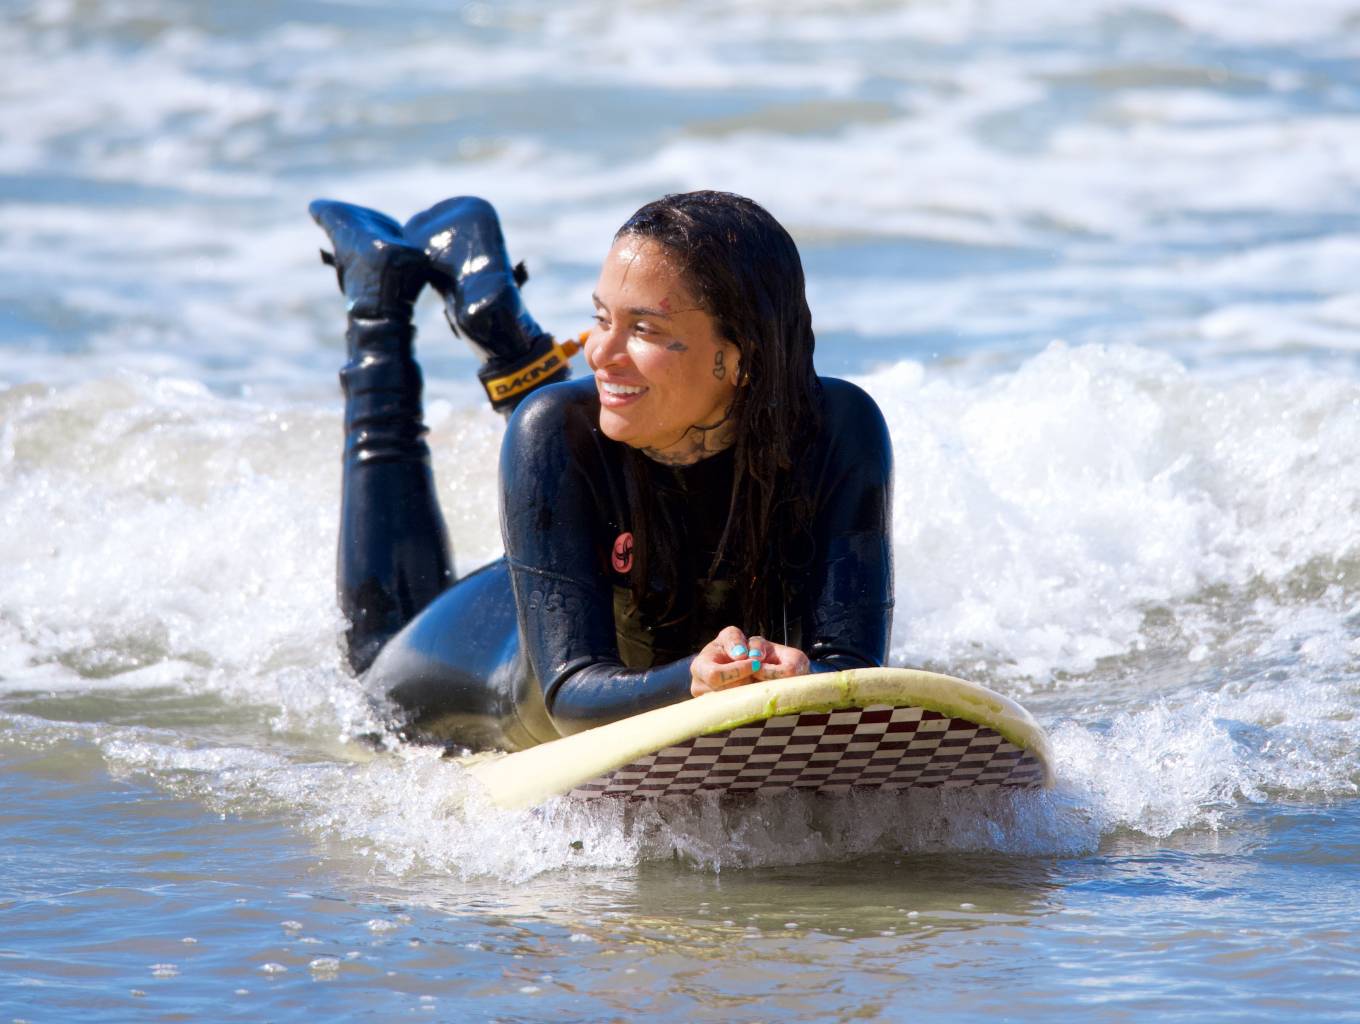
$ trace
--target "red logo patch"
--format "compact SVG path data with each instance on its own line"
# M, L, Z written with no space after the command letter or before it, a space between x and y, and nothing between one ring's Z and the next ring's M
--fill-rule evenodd
M631 532L624 532L617 537L613 545L611 556L613 569L622 574L630 571L633 563L634 538Z

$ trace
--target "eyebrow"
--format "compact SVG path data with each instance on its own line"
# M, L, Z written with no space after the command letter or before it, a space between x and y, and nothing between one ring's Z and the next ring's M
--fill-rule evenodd
M670 319L672 314L656 308L644 307L626 307L621 311L639 317L649 317ZM596 305L607 309L596 293L592 293L592 300ZM681 312L686 310L674 311Z

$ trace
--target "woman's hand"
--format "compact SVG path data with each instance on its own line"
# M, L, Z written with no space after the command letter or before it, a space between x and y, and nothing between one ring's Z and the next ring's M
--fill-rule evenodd
M809 660L802 651L788 646L770 643L760 636L748 637L738 627L728 626L723 629L714 640L700 651L692 663L691 695L695 696L752 682L806 674L809 670Z

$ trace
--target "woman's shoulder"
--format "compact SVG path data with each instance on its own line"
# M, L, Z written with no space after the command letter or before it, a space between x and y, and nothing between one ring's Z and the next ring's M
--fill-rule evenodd
M878 444L891 449L886 422L879 407L872 397L855 383L834 377L818 377L821 386L823 419L822 433L827 442L834 446L850 445L861 448L867 444Z
M502 492L523 496L543 490L561 499L563 486L583 486L591 492L607 487L617 474L618 448L599 431L599 400L593 376L544 386L529 395L511 415L499 454Z
M579 418L597 416L599 404L598 394L593 377L583 377L540 387L523 400L510 418L511 425L555 422L560 423Z
M829 406L846 407L853 410L878 412L878 406L870 395L859 386L847 380L825 376L819 376L818 381L821 387L824 400Z
M551 447L554 443L572 439L582 439L595 433L599 416L599 400L593 377L585 377L541 387L524 399L512 415L507 426L506 443L512 445L526 444Z

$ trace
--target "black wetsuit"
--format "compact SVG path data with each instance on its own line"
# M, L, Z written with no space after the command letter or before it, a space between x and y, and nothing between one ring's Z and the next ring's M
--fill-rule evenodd
M417 733L472 748L519 749L690 697L690 661L725 626L742 624L730 580L704 578L725 518L733 471L730 451L681 469L654 464L650 481L683 525L695 583L663 625L632 611L626 579L610 558L616 542L630 527L622 472L623 446L599 432L599 401L592 378L556 384L530 395L510 420L501 453L501 522L507 556L453 584L419 420L419 374L410 358L408 331L399 344L357 355L342 374L347 394L347 440L340 566L341 601L354 623L349 634L351 662L405 709ZM890 440L879 409L863 391L841 380L822 379L823 430L799 461L815 503L809 559L784 589L793 596L769 638L804 649L816 671L879 665L885 657L892 607Z

